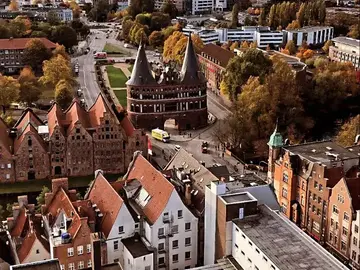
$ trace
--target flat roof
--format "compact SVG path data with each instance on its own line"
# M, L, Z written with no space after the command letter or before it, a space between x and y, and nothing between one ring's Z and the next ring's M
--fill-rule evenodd
M234 203L238 203L246 201L256 201L256 199L248 193L247 192L244 192L240 193L227 193L223 195L220 195L220 196L226 203L230 204Z
M14 269L13 270L17 269L26 270L24 269L35 270L60 270L60 265L58 259L48 259L50 260L46 260L28 263L21 264L10 266L10 269Z
M143 256L153 253L153 252L148 249L142 241L139 235L137 234L136 233L133 237L122 239L122 242L124 245L126 247L133 257L133 258L137 258Z
M322 141L320 142L316 142L306 143L297 145L293 145L282 147L287 151L300 156L312 162L329 163L333 161L345 160L350 159L359 159L358 155L349 151L348 149L341 146L331 141Z
M202 266L193 268L190 269L192 270L215 270L244 270L236 264L236 260L234 264L234 258L230 257L226 258L223 258L218 260L217 263L209 265Z
M286 30L284 31L291 32L307 32L318 31L325 30L330 28L334 28L331 26L307 26L309 27L305 27L297 29L290 30Z
M284 217L281 213L277 213L271 210L266 205L259 206L260 214L242 219L237 219L233 221L256 246L278 267L291 270L306 269L326 270L339 269L348 269L317 243L308 236L299 228Z
M360 40L347 37L335 37L337 38L333 38L332 41L341 43L351 46L358 47L359 51L360 49Z

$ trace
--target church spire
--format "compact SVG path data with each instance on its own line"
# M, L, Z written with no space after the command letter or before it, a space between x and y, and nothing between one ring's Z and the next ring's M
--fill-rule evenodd
M283 146L283 140L282 136L278 130L278 120L277 118L275 129L271 136L270 137L268 144L271 148L279 147Z
M139 46L137 55L135 63L133 67L132 73L130 78L126 83L127 85L134 86L151 85L155 85L157 84L151 72L151 70L148 62L143 44L141 43Z
M196 53L193 44L191 37L191 33L190 32L188 39L188 41L185 53L182 67L180 75L181 83L188 84L193 84L197 82L203 82L206 80L203 74L200 70L199 67Z

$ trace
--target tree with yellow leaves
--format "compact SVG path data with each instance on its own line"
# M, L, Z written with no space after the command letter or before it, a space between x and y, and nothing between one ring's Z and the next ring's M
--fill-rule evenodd
M248 42L247 41L243 41L241 44L240 48L246 49L250 47Z
M55 56L60 55L68 61L70 61L70 57L67 53L64 45L56 44L56 46L52 53L53 57L57 57Z
M58 55L54 57L53 57L49 60L44 61L43 68L43 75L40 79L40 82L44 84L44 85L48 85L54 87L57 85L60 80L64 80L68 82L72 85L75 83L75 79L74 79L70 62L65 59L62 55Z
M28 105L38 100L41 94L41 87L31 68L32 67L24 67L22 70L18 79L18 81L20 85L20 91L19 100L24 102Z
M8 8L10 11L15 11L19 10L19 8L18 4L16 0L11 0L11 1Z
M342 125L340 130L338 134L337 133L336 141L341 145L344 147L348 147L353 145L355 144L355 140L357 135L360 135L360 114L357 115L357 116L350 119Z
M20 85L17 81L17 80L12 77L8 76L4 76L0 74L0 106L2 107L3 113L4 115L6 112L6 108L13 102L17 101L19 96L19 91Z
M72 101L73 97L73 85L66 80L62 79L56 84L55 93L55 100L60 107L64 109L65 109L69 106Z

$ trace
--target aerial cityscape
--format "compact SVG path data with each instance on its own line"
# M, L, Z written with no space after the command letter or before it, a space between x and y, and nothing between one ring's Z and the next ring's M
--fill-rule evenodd
M360 0L311 0L307 1L237 0L0 0L0 270L184 270L299 270L360 269Z

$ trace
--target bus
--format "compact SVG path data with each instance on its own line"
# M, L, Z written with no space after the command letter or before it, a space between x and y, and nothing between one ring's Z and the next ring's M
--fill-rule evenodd
M107 57L107 53L105 52L97 52L94 54L94 58L97 59L106 59Z
M158 128L154 129L153 129L151 134L153 138L163 142L166 143L168 143L170 140L170 135L165 131Z

